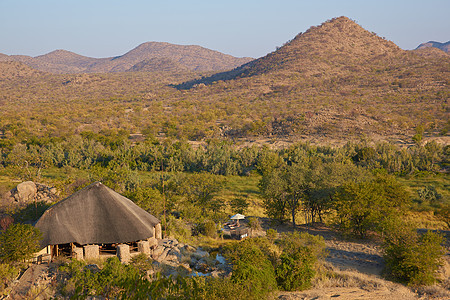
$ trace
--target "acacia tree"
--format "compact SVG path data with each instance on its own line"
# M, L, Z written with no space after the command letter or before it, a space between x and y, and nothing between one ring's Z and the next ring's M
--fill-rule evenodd
M260 191L264 199L264 207L268 216L281 222L283 222L286 220L287 210L287 202L286 183L283 177L283 172L280 168L276 168L271 172L263 176L259 184Z
M178 194L186 199L189 205L185 207L190 210L190 214L195 213L193 210L198 210L202 212L196 217L204 216L208 213L216 214L217 216L224 204L221 200L216 197L217 193L221 190L225 181L222 176L214 175L207 173L196 173L188 175L184 174L179 174L178 183Z
M395 213L399 214L406 205L409 198L406 189L391 176L379 174L373 180L359 183L351 182L346 183L338 190L334 196L334 207L336 211L339 225L344 232L349 232L362 238L366 237L368 230L382 230L382 226L393 217Z
M282 222L286 219L287 213L290 212L294 228L296 225L296 215L302 204L307 186L306 181L308 169L299 164L294 164L290 166L286 166L274 169L273 171L263 176L259 185L261 191L264 198L264 205L268 215Z
M333 195L340 186L346 182L361 182L368 178L369 175L367 171L349 162L328 161L324 161L321 159L310 160L308 171L305 180L306 185L305 190L305 197L303 203L303 208L306 220L313 223L318 221L323 222L323 215L332 209L333 201Z

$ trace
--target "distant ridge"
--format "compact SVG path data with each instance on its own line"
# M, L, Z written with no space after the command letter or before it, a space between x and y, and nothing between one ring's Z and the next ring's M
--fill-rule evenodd
M22 77L27 78L44 74L44 73L34 69L27 65L23 63L15 61L0 61L0 79L3 80L15 80Z
M430 42L423 43L419 45L416 49L433 48L437 48L447 53L449 53L450 51L450 41L443 43L432 41L428 41Z
M162 42L148 42L142 44L126 53L120 56L108 58L93 58L84 56L65 50L56 50L44 55L36 57L0 54L0 61L20 61L38 70L54 73L100 73L134 71L145 71L142 67L145 61L153 60L153 66L150 71L158 71L157 67L156 60L170 62L172 66L164 66L164 64L158 64L161 68L167 71L169 69L180 71L180 70L201 71L222 71L232 69L252 60L252 58L239 58L216 51L198 46L190 45L178 45ZM176 64L180 67L175 68L172 64Z

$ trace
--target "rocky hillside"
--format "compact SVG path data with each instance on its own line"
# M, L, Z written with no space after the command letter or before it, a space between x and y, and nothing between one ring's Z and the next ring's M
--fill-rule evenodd
M283 46L261 58L254 60L231 71L217 74L209 78L204 79L204 83L220 80L226 80L265 74L284 73L295 73L302 76L338 76L347 71L359 71L362 66L371 65L381 61L388 61L406 52L392 42L380 37L373 33L366 30L353 21L346 17L339 17L326 22L318 26L313 26L304 33L300 33L293 39L286 42Z
M431 48L431 47L440 49L441 50L447 53L450 53L450 41L443 43L432 41L428 41L430 42L423 43L419 45L416 49Z
M355 22L346 17L338 17L299 34L272 53L230 71L180 84L177 88L196 92L209 93L209 97L220 98L221 92L225 89L228 96L232 93L238 99L253 99L244 107L254 112L247 118L251 120L260 119L271 120L255 124L257 131L265 131L278 136L295 135L301 132L306 136L319 135L329 135L330 132L356 134L362 133L389 136L400 134L411 134L411 129L421 124L429 124L430 128L442 128L448 119L446 112L448 93L450 57L438 49L407 51L403 50L393 43L366 30ZM271 107L271 113L261 108L266 105ZM228 132L236 132L232 127ZM259 113L262 117L254 117Z
M179 67L174 69L185 69L195 71L219 71L228 70L239 66L253 59L250 58L238 58L198 46L191 45L187 46L158 42L148 42L141 45L123 55L110 58L94 58L82 56L72 52L64 50L57 50L44 55L35 57L15 55L11 56L0 54L0 61L19 61L39 70L54 73L101 73L131 71L142 70L142 65L150 60L159 59L160 63L156 65L154 60L149 68L153 71L159 71L158 67L164 70L173 69L173 63L179 64ZM163 63L170 59L172 67L166 67Z
M10 61L0 61L0 80L16 80L19 78L28 77L26 78L42 75L43 73L32 68L25 64L20 62Z
M92 71L108 70L108 74L47 74L38 78L0 81L0 101L6 104L0 107L4 131L12 135L9 123L17 127L17 114L23 117L22 125L27 131L52 136L69 135L89 130L96 131L125 129L131 133L150 134L158 138L168 137L201 140L209 138L228 138L250 140L273 137L293 140L306 139L322 143L326 141L343 143L361 136L411 143L417 128L424 128L428 138L447 138L450 131L448 100L450 93L450 56L441 50L430 48L408 51L402 50L393 43L366 30L347 17L340 17L310 28L272 53L230 71L203 78L197 73L183 70L201 70L201 64L209 54L210 62L215 60L217 54L194 46L183 46L183 55L170 58L163 56L179 46L162 43L146 43L120 57L98 61L91 65L86 60L85 67ZM80 57L66 52L57 52L44 58L54 64L59 56L64 56L74 64L80 65ZM115 72L120 70L143 71L148 72ZM41 111L53 111L51 115L43 115Z
M180 63L168 58L162 57L154 57L140 62L136 64L127 71L132 72L139 72L137 71L144 72L185 72L190 70Z

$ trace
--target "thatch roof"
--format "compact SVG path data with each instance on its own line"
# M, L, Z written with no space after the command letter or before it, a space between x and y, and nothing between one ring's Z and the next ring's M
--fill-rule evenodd
M161 222L156 218L139 207L127 198L121 195L99 182L95 182L65 199L59 202L47 209L35 225L42 233L43 239L41 242L41 246L71 243L75 242L81 244L122 243L143 240L153 236L154 226Z

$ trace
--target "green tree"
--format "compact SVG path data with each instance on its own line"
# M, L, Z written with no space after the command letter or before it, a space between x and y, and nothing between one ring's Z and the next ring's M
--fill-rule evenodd
M443 241L443 237L437 233L429 231L425 234L419 235L414 228L402 224L394 223L394 225L384 232L384 241L383 245L384 257L386 263L385 272L386 276L403 283L414 286L421 285L428 285L434 283L436 279L437 272L442 262L442 257L445 253L445 249L442 245Z
M248 208L249 204L245 196L241 196L243 197L235 197L230 200L230 205L233 211L241 214L244 214L246 209Z
M195 173L187 175L185 174L180 174L178 179L179 183L178 192L187 199L189 203L200 209L203 215L206 213L215 213L220 211L224 204L220 199L216 198L217 193L221 190L225 181L223 177L206 173Z
M32 258L33 254L39 250L39 242L41 238L41 235L38 229L28 224L17 223L10 226L0 235L0 262L5 263L23 261Z
M284 222L286 218L288 206L287 200L286 183L283 177L282 171L278 168L263 176L259 184L260 191L264 199L264 207L267 215L272 218L280 222Z
M350 182L343 185L336 193L334 197L334 207L336 211L340 228L345 232L350 232L354 235L364 239L368 230L380 230L386 220L392 217L394 213L400 213L405 206L409 198L405 188L400 184L391 176L386 176L380 175L371 181L358 183Z
M233 268L231 279L233 283L240 285L256 299L263 299L270 292L277 289L277 285L274 268L269 257L270 253L267 252L268 245L266 245L267 240L263 239L247 239L240 242L228 246L226 250L225 256L231 261Z

